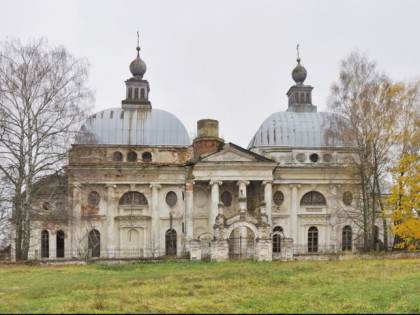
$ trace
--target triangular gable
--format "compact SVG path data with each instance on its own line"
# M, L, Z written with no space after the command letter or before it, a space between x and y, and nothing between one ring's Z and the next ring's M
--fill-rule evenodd
M207 162L260 162L258 161L267 162L275 162L271 160L260 155L240 147L232 143L226 143L222 149L216 152L211 152L201 157L201 160Z

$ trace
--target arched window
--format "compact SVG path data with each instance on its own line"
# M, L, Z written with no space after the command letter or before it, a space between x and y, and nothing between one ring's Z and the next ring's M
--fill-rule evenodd
M100 232L95 229L89 233L88 240L88 250L92 250L92 257L100 257Z
M118 205L122 205L137 206L146 205L147 207L148 203L146 197L141 193L133 191L132 191L125 193L121 198Z
M134 99L138 99L139 92L137 87L136 89L135 87L134 94Z
M43 230L41 233L41 258L49 258L49 233L47 230Z
M318 229L315 227L313 226L309 228L308 233L308 252L317 252L318 250Z
M273 252L276 253L280 253L281 251L281 233L283 233L283 231L282 227L278 226L276 226L273 230Z
M223 202L224 206L229 207L231 206L232 198L231 194L227 191L224 191L221 195L221 201Z
M305 102L305 93L303 92L301 92L300 97L300 102L303 103Z
M132 99L132 93L133 95L132 91L132 88L128 88L128 99Z
M65 253L65 234L63 230L58 230L56 236L56 257L59 258L64 258L65 256L64 251Z
M166 241L166 255L170 256L172 255L176 255L177 243L177 234L175 230L173 229L171 229L166 231L165 239Z
M145 90L143 87L141 90L140 96L141 94L140 98L143 99L145 98Z
M295 92L295 102L299 102L299 92Z
M310 93L306 93L306 103L311 103L310 97Z
M310 191L303 196L300 203L301 206L322 206L326 205L326 200L324 196L320 193L316 191Z
M342 233L342 251L351 251L352 249L352 228L348 225L344 227Z

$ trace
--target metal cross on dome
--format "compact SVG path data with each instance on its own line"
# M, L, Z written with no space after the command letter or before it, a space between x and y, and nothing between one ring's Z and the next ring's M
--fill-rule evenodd
M297 44L297 58L299 58L299 44Z

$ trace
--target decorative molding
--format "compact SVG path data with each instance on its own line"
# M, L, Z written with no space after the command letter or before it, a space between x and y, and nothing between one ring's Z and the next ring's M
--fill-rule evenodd
M246 186L250 184L250 181L246 180L238 180L237 182L237 186L238 186L243 183L243 184L247 185Z
M216 184L220 186L224 183L222 181L212 180L211 179L210 184L211 186L215 184Z

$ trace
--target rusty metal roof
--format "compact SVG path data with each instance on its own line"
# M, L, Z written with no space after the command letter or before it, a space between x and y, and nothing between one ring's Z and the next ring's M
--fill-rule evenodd
M191 143L186 129L179 119L171 113L157 109L130 109L114 108L101 111L89 117L80 130L76 137L75 144L98 144L121 145L142 145L189 146Z
M335 115L327 112L277 112L268 117L263 123L254 136L248 146L248 150L253 147L263 146L286 147L341 147L342 145L336 141L332 145L331 139L327 139L327 134Z

